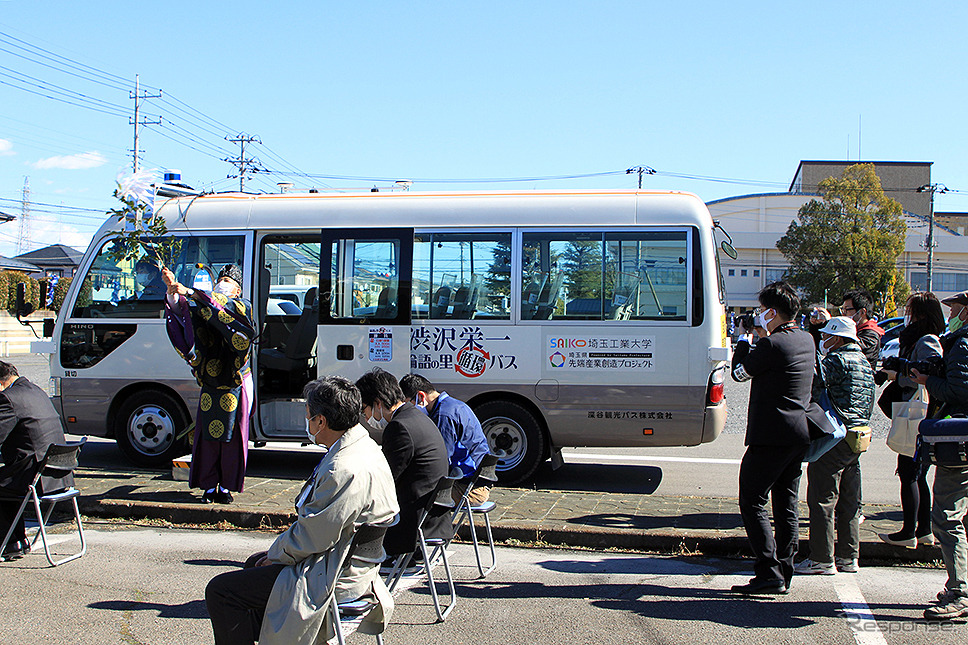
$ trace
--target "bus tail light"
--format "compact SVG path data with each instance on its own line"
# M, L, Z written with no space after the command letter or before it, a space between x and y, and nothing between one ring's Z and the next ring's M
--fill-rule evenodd
M725 374L726 374L725 367L721 367L716 369L711 373L707 390L707 405L719 405L725 398L724 390Z

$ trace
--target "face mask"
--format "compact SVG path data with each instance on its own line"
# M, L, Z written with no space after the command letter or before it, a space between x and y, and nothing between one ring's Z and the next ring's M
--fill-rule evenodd
M384 418L382 412L379 420L373 414L375 411L375 407L371 407L371 415L367 419L369 424L373 427L378 429L382 431L388 424L388 420Z
M822 356L826 356L832 347L827 345L828 342L834 343L833 339L829 339L822 341L819 345L819 351Z
M753 322L754 326L763 328L764 329L768 329L768 322L775 318L776 312L772 309L768 309L755 316Z
M425 398L421 399L419 393L413 400L415 407L422 410L426 413L428 410L427 399Z
M954 316L948 320L947 325L948 330L952 333L956 332L961 329L964 323L960 316L961 311L959 314Z
M217 293L223 295L227 297L235 297L235 288L227 283L225 282L218 282L213 289L213 293Z
M149 282L150 282L151 278L150 274L142 273L138 273L136 276L137 284L144 286Z
M305 420L305 431L308 438L310 442L314 444L316 443L316 439L313 433L311 432L308 417Z

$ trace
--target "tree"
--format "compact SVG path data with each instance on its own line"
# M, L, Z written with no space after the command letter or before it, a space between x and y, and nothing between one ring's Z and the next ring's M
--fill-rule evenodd
M564 284L570 299L581 298L595 298L600 299L602 295L602 242L598 240L576 240L569 243L560 258L565 272Z
M819 302L826 296L835 300L851 289L863 288L874 295L876 304L886 312L891 311L906 298L909 288L896 262L904 248L907 230L900 203L884 194L873 164L849 165L840 178L830 177L819 183L822 200L812 200L799 209L797 217L776 245L791 266L786 278L805 293L809 301Z

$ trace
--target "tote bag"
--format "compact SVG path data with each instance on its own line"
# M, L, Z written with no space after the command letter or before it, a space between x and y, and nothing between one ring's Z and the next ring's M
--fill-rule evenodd
M890 448L899 454L913 458L916 454L918 430L918 425L926 416L928 405L926 401L927 395L925 387L920 385L917 391L909 401L893 403L892 425L887 438L887 443Z

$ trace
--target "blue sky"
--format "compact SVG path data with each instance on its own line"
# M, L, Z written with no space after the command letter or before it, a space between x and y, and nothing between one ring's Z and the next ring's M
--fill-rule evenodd
M264 145L247 148L271 172L247 183L249 189L271 191L279 181L293 181L298 188L367 188L394 180L415 180L412 190L503 188L630 188L637 179L620 171L641 164L658 170L643 187L693 191L706 201L732 195L786 190L801 158L934 161L932 179L958 191L937 197L937 210L968 211L968 128L964 119L967 6L961 2L567 2L251 2L73 2L57 0L0 0L0 210L17 216L25 176L33 199L29 249L60 242L83 248L108 209L117 171L130 167L132 91L136 73L149 91L163 90L164 98L145 101L144 115L166 121L142 130L143 167L181 169L186 183L225 191L238 185L223 157L239 154L224 138L242 132L258 136ZM25 88L50 94L49 83L96 101L108 114L30 94ZM611 171L615 174L566 180L487 184L432 181L584 175ZM0 224L0 255L16 255L19 224Z

